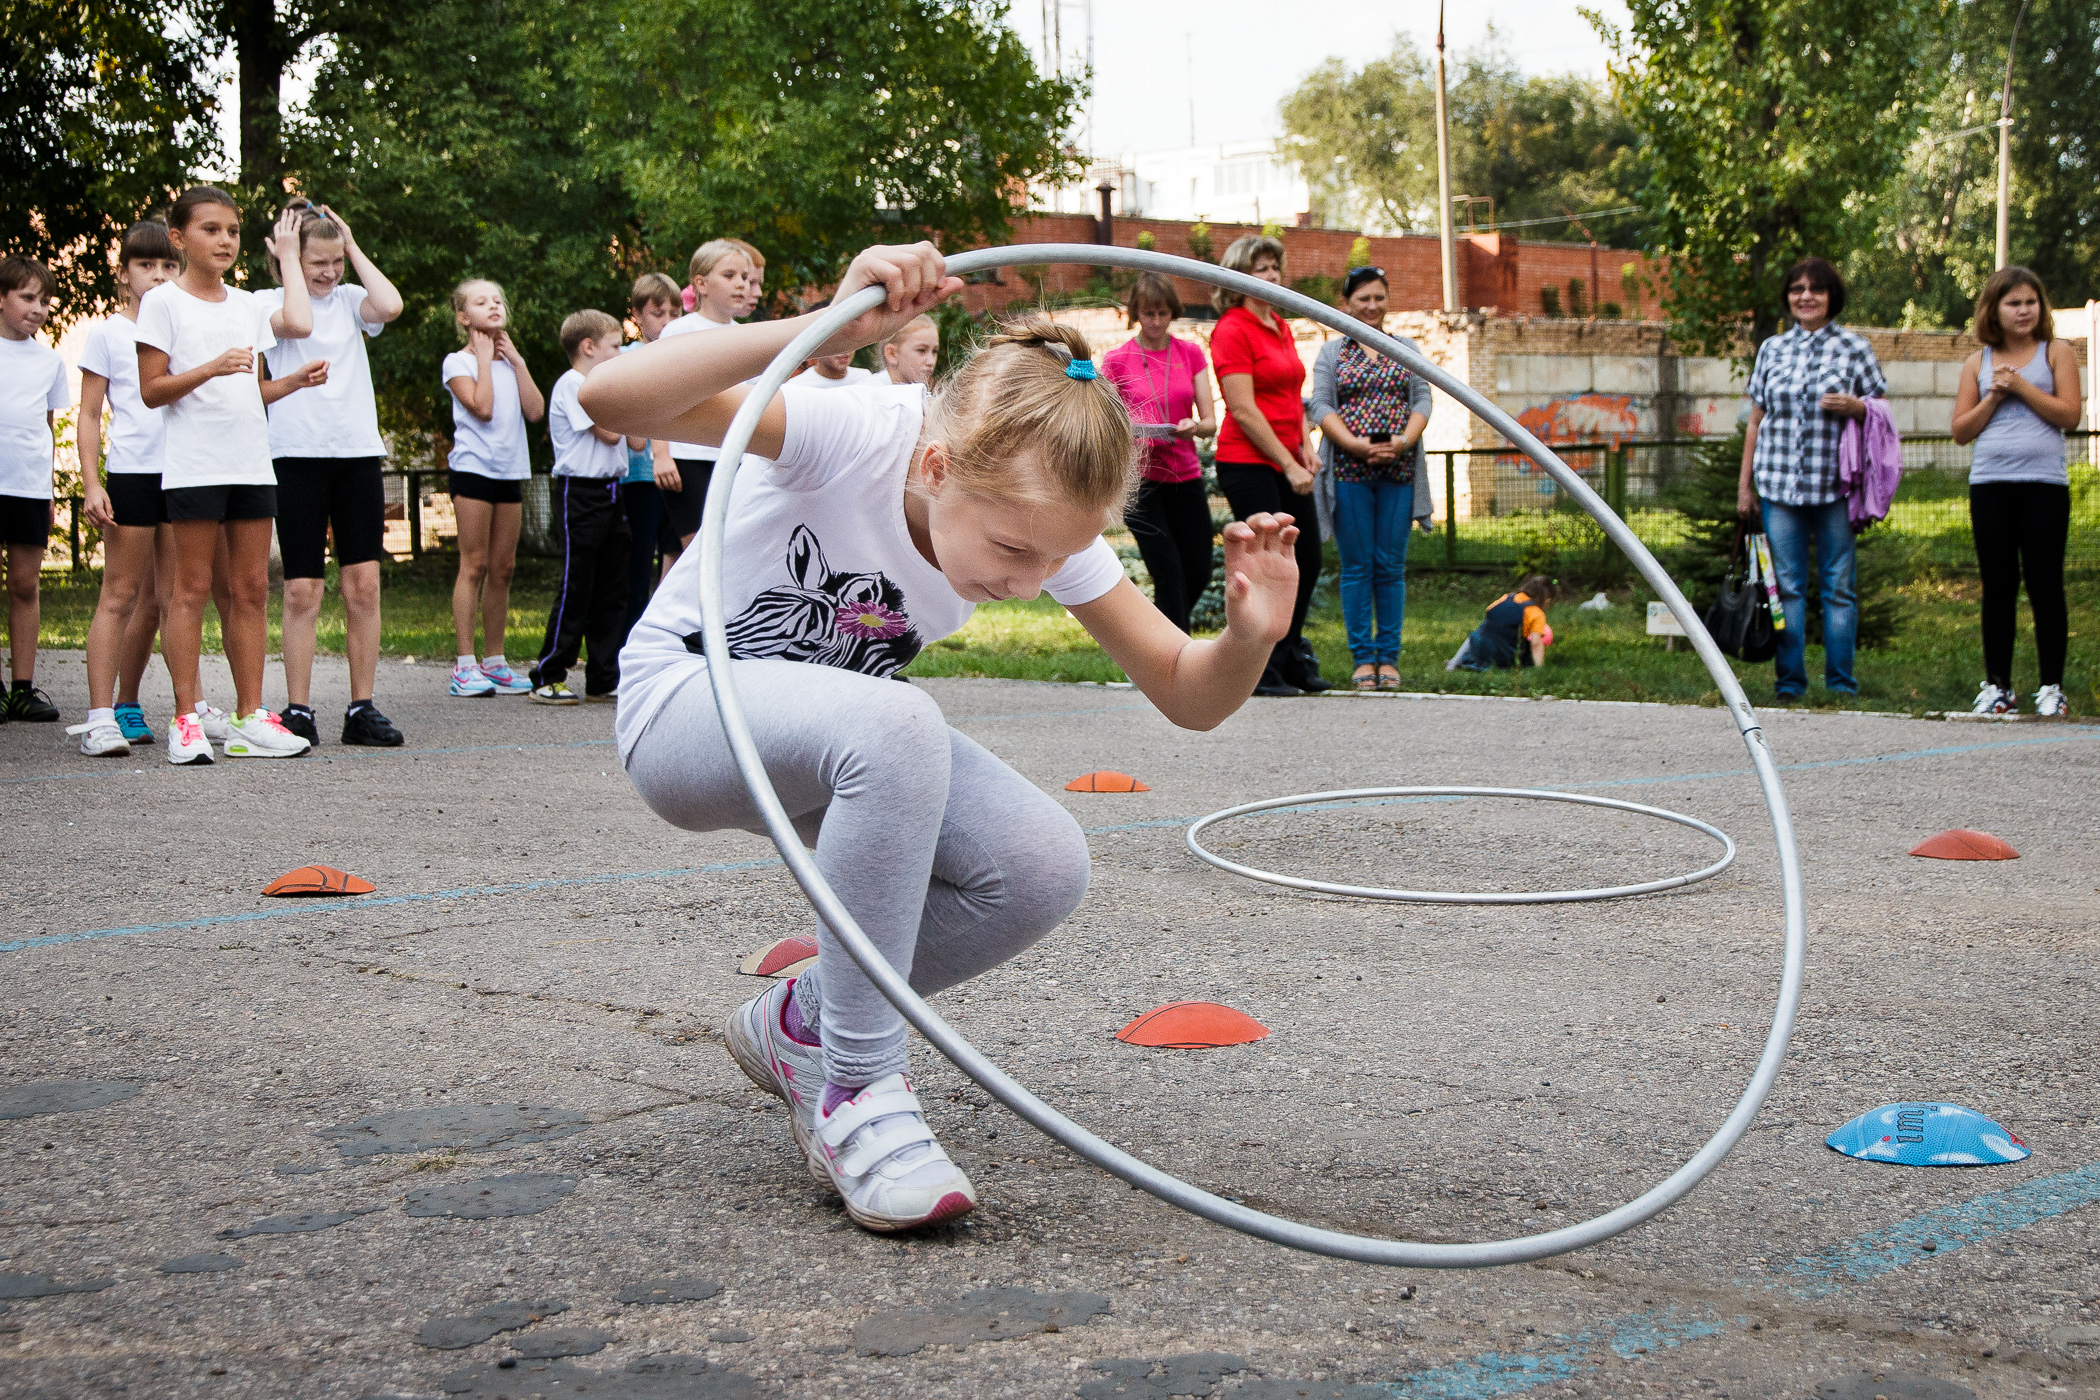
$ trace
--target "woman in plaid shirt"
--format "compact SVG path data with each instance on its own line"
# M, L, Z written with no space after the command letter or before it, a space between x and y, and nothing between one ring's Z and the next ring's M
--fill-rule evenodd
M1846 304L1846 289L1835 267L1821 258L1805 258L1790 268L1783 282L1793 327L1760 345L1746 393L1752 404L1739 482L1739 513L1748 520L1760 519L1769 539L1786 624L1777 641L1775 699L1784 702L1801 698L1806 690L1804 593L1813 549L1823 610L1826 691L1848 697L1859 689L1852 672L1857 630L1854 539L1838 477L1838 446L1846 419L1864 419L1867 398L1885 397L1888 385L1865 338L1834 323Z

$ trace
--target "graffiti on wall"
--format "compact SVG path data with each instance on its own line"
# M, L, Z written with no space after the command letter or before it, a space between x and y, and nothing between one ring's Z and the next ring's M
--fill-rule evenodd
M1633 396L1588 393L1557 399L1525 409L1517 417L1521 425L1549 444L1606 441L1616 445L1618 440L1635 436L1638 431L1637 413Z

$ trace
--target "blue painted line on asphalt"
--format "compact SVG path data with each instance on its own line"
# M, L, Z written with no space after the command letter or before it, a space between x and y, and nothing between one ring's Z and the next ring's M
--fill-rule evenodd
M1640 1311L1617 1318L1569 1336L1561 1347L1534 1352L1485 1352L1475 1357L1380 1383L1397 1400L1487 1400L1520 1394L1540 1386L1570 1380L1603 1364L1603 1352L1624 1359L1678 1346L1722 1332L1728 1324L1714 1318L1690 1316L1674 1309Z
M1848 1282L1865 1282L1927 1258L1935 1258L2100 1201L2100 1162L2029 1182L2020 1186L1929 1211L1792 1261L1782 1272L1799 1281L1790 1290L1806 1296L1828 1296Z
M385 908L455 899L495 896L551 889L660 880L680 876L738 871L782 864L778 857L697 866L568 878L557 878L391 896L372 895L343 902L333 901L155 924L104 928L41 936L0 943L0 952L150 933L317 916L339 916Z

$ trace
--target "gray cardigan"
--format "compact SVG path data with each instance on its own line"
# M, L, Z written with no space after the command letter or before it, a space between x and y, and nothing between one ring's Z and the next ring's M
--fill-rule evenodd
M1306 406L1307 416L1317 429L1327 415L1338 412L1337 395L1338 358L1347 337L1337 336L1320 347L1313 366L1313 388ZM1322 433L1320 450L1323 469L1316 481L1315 497L1323 538L1333 538L1334 468L1340 452ZM1433 394L1430 384L1419 375L1410 375L1409 412L1429 417L1433 410ZM1418 488L1413 498L1413 517L1426 522L1433 514L1433 492ZM1414 463L1417 486L1423 485L1424 453L1418 443ZM1407 348L1419 351L1419 346L1408 337L1395 337Z

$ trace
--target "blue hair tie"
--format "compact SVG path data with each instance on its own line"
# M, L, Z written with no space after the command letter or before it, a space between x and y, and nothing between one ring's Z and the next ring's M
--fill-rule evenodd
M1066 365L1065 372L1068 377L1075 380L1090 381L1098 378L1098 372L1092 360L1075 358Z

